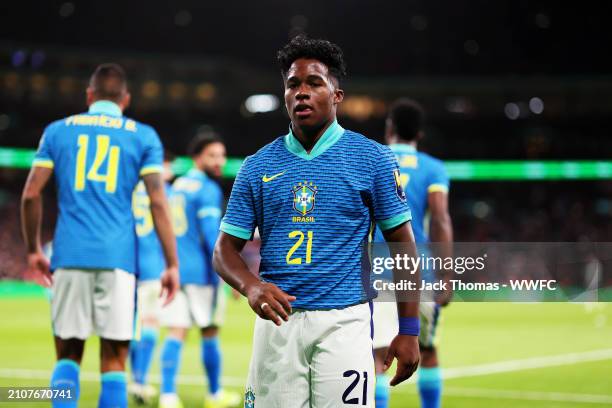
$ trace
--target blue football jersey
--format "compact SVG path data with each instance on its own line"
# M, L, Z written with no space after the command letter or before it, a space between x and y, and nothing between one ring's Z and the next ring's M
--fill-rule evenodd
M134 220L131 209L132 195L140 175L162 171L163 148L157 134L153 128L123 116L119 106L109 101L99 101L91 105L88 112L71 116L52 123L45 129L33 165L53 169L58 195L59 213L55 230L53 255L51 259L51 268L108 269L120 268L133 274L136 269L136 238L134 230Z
M150 208L150 200L143 181L138 183L133 195L132 204L132 209L136 223L137 245L137 273L139 281L154 280L160 279L161 273L165 270L166 264L162 247L156 232ZM166 193L170 198L171 194L171 186L166 183Z
M174 231L177 238L181 284L215 285L219 283L219 277L214 271L212 264L212 257L215 243L217 238L222 214L223 196L220 186L203 172L192 168L186 175L179 178L173 183L173 193L170 200L173 215Z
M448 192L449 188L449 179L445 167L441 161L425 153L417 151L414 146L406 144L393 144L389 146L397 158L400 168L400 179L408 200L412 213L412 226L417 244L429 242L426 224L426 217L428 205L428 194L437 191Z
M410 212L399 181L399 170L396 159L390 149L359 134L344 129L335 121L325 132L309 154L291 132L277 139L246 159L235 180L226 214L221 225L221 230L238 238L249 239L257 227L262 241L261 250L260 277L264 280L275 284L288 293L297 297L292 307L309 310L341 308L367 301L375 295L370 288L370 272L367 249L368 236L375 221L383 231L411 220Z

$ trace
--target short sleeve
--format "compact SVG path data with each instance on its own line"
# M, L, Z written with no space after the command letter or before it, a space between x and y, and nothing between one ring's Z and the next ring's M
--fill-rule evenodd
M248 178L249 166L249 158L247 158L241 167L234 182L232 190L225 215L221 223L220 230L226 233L246 240L251 239L254 230L256 226L255 201L253 190Z
M427 188L428 193L441 192L447 193L449 189L449 178L445 167L442 162L437 161L435 166L433 166L433 170L430 175Z
M39 146L32 164L32 166L41 167L52 169L54 168L54 162L52 144L53 135L49 125L45 130L43 134L39 143Z
M379 155L374 165L375 166L373 184L371 193L374 216L376 222L382 231L388 230L411 220L411 214L400 179L400 170L396 159L391 150L385 146L381 146Z
M163 146L157 133L153 128L148 128L148 133L145 142L142 163L140 170L140 175L142 176L154 173L163 173Z

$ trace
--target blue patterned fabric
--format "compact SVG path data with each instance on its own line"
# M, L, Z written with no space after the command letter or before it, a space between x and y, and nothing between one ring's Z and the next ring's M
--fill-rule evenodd
M257 227L262 238L260 273L262 279L275 284L288 293L297 297L292 307L309 310L342 308L367 301L374 296L369 287L369 264L365 245L374 221L383 229L392 228L410 220L410 211L398 181L399 170L395 157L389 148L351 131L345 130L334 121L310 152L306 153L292 133L277 139L246 159L235 181L226 214L221 225L221 231L248 240Z
M58 193L59 214L55 232L51 268L108 269L119 268L134 274L136 267L136 239L134 231L134 221L131 210L132 194L140 176L162 171L163 148L157 134L153 128L123 116L118 105L108 101L99 101L90 106L89 112L75 115L54 122L45 129L33 165L53 169Z

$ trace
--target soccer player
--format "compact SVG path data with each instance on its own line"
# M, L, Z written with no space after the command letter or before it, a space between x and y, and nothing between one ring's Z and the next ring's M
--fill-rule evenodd
M212 135L200 135L190 143L189 152L194 162L194 168L174 182L171 203L174 220L174 229L177 239L180 264L181 289L174 300L163 310L161 316L162 324L169 329L163 348L161 359L162 369L162 386L160 400L160 408L180 407L181 403L176 393L176 375L178 371L182 346L189 328L195 325L200 329L201 341L201 359L208 381L208 394L205 398L205 408L223 408L240 404L240 396L224 390L221 385L222 362L218 334L225 308L225 298L220 281L212 266L212 254L218 234L224 200L222 190L216 180L221 177L221 171L226 161L226 149L221 139Z
M94 332L101 337L101 390L98 407L127 407L126 377L124 369L134 325L135 276L136 270L134 220L131 210L132 194L139 178L143 178L151 203L152 217L164 251L166 266L161 282L166 301L171 301L178 287L178 265L175 242L162 177L162 148L158 135L151 127L124 116L122 112L130 103L125 71L117 64L104 64L97 67L91 78L86 92L89 111L53 122L45 130L22 195L22 226L27 249L27 262L30 272L44 276L52 285L52 323L57 359L51 380L52 388L70 388L77 398L66 402L54 401L54 406L76 407L79 393L79 368L86 339ZM53 174L57 188L59 212L53 243L53 252L50 266L41 248L40 231L42 220L42 191Z
M150 208L150 200L143 182L139 182L133 195L132 208L136 220L137 248L137 316L140 329L140 339L131 341L130 350L130 360L133 382L129 385L128 390L133 396L137 403L142 404L150 400L156 393L155 388L147 383L148 374L159 332L159 318L161 310L161 303L159 297L161 286L160 278L165 266L163 251L153 225L153 220ZM164 170L163 175L167 195L171 196L171 187L170 183L174 175L171 167L174 157L170 152L165 151L163 164Z
M252 310L257 314L252 355L245 396L245 407L307 407L374 406L374 362L372 353L369 267L365 245L373 222L378 222L388 241L404 243L404 253L416 256L410 221L410 212L400 185L395 181L399 171L396 160L389 148L341 127L336 118L336 110L344 95L339 83L347 71L341 49L328 41L298 36L278 52L278 59L284 84L285 103L291 122L288 134L279 137L246 159L235 181L215 251L215 265L222 278L246 297ZM385 360L388 367L397 356L398 366L392 385L408 379L418 365L418 302L398 303L401 326ZM262 242L259 278L250 272L240 254L247 240L252 238L255 228L259 230Z
M385 139L398 160L401 170L400 180L406 192L413 218L412 225L417 245L425 245L430 241L435 243L434 254L443 258L452 255L451 247L453 236L451 219L448 212L448 198L449 180L442 162L425 153L417 151L417 145L423 136L423 109L415 102L408 99L400 99L392 105L386 123ZM434 338L439 316L439 308L448 304L452 295L451 289L438 293L435 301L422 301L420 306L421 332L419 339L421 354L421 366L418 371L417 382L422 408L436 408L440 406L442 379L438 363ZM387 408L389 399L388 378L382 373L387 349L393 337L397 319L395 311L383 302L374 304L374 343L377 366L376 399L376 408ZM431 281L433 277L431 271L422 271L422 279ZM429 237L426 230L426 213L429 213ZM444 280L449 281L448 271L439 271L444 273Z

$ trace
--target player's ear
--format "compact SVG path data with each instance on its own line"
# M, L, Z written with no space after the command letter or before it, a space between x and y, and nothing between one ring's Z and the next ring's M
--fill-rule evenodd
M344 92L342 89L338 88L337 87L334 91L334 104L338 104L342 102L344 97Z
M125 92L125 93L120 103L119 104L123 112L124 111L129 107L129 106L131 102L131 95L129 92Z
M94 90L90 87L89 86L86 90L86 102L87 106L89 106L95 102Z

